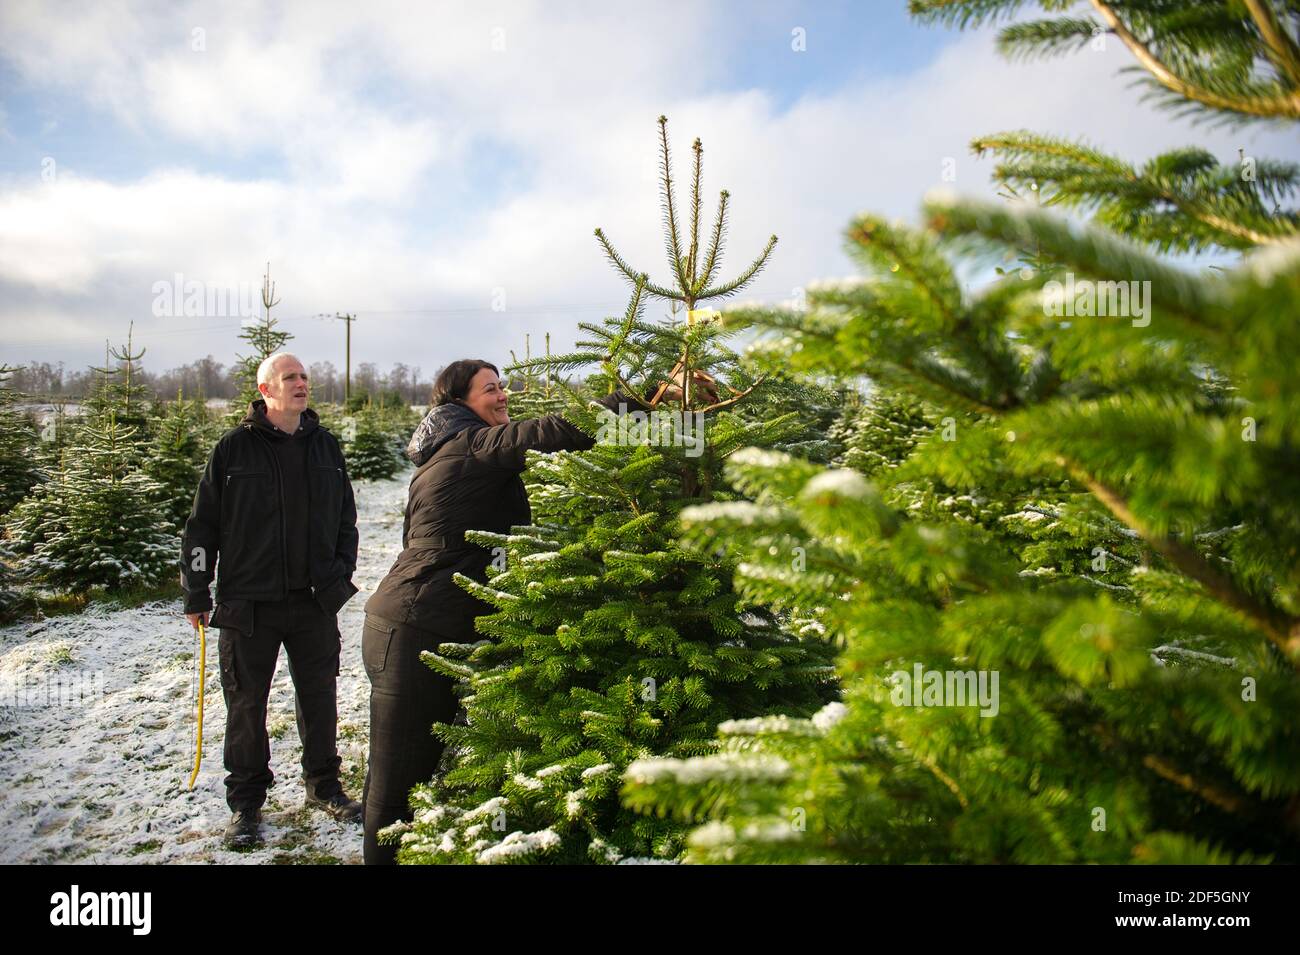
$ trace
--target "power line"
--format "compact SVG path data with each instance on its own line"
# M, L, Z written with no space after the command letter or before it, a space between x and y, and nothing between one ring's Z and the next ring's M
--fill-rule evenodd
M48 340L9 340L0 338L0 343L7 347L49 347L66 344L98 344L113 336L110 334L84 338L63 338ZM166 330L146 333L150 337L190 334L242 327L242 322L231 324L199 326L191 328Z
M594 305L553 305L551 306L536 306L525 308L511 307L499 310L488 307L437 307L406 309L385 309L357 308L354 313L362 315L407 314L466 314L492 312L499 314L536 314L567 311L594 310L607 310L622 311L626 306ZM317 318L321 315L299 315L290 318ZM333 318L333 315L323 316Z
M457 314L493 312L504 315L515 314L534 314L558 312L596 310L605 311L612 315L622 315L626 309L626 302L613 304L605 303L583 304L561 304L520 307L512 306L499 310L488 307L463 306L457 307L431 307L404 309L383 309L359 307L353 313L365 316L391 314ZM765 295L756 291L750 297L765 301L778 299L789 292L783 291ZM296 318L315 318L321 316L315 315L301 315ZM660 300L655 299L650 302L651 306Z
M610 315L621 314L626 305L592 304L557 304L526 307L511 307L494 313L504 315L532 315L584 311L603 311ZM495 312L491 307L425 307L409 309L389 309L359 308L350 312L351 316L463 314L475 314ZM9 340L0 336L0 345L7 347L52 347L68 344L98 344L105 336L96 335L92 337L43 340ZM189 328L147 332L148 337L183 335L220 331L245 327L242 318L240 322L198 326ZM292 321L329 318L334 319L334 315L315 313L284 317L279 321Z

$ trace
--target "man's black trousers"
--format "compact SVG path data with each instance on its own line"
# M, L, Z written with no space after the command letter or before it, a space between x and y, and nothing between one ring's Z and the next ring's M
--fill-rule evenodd
M266 722L269 691L281 644L285 649L294 686L298 733L303 746L302 767L307 792L325 799L341 790L338 775L341 762L336 746L337 717L336 686L340 660L341 640L335 616L327 613L315 602L309 590L291 591L284 601L254 603L250 632L221 627L219 642L221 678L227 713L224 758L228 804L232 810L261 808L273 779Z
M435 722L452 723L459 707L451 678L435 672L419 659L420 651L433 650L447 637L367 614L362 639L362 658L371 683L370 706L370 745L363 799L364 815L364 864L395 864L397 845L377 843L378 830L400 820L412 820L408 797L412 786L432 779L446 744L430 731Z

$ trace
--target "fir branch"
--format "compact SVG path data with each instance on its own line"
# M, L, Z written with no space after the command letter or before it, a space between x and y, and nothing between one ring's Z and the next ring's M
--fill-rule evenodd
M613 247L601 229L597 228L594 233L610 261L635 288L644 273L639 273L632 269ZM683 295L679 292L662 287L647 281L645 285L646 289L654 294L666 299L684 300Z
M699 409L701 413L718 410L735 404L740 401L749 394L768 377L767 373L759 376L751 386L743 391L737 392L733 389L728 388L733 391L734 397L709 405L701 409Z
M1143 759L1143 764L1163 778L1196 795L1215 806L1229 813L1239 813L1244 807L1244 800L1212 785L1200 783L1189 774L1181 771L1166 759L1149 753Z
M1177 248L1190 250L1212 242L1226 248L1245 248L1284 241L1300 229L1293 214L1270 215L1259 200L1266 196L1275 200L1296 190L1298 168L1293 164L1261 164L1255 180L1246 185L1231 168L1218 165L1213 156L1203 149L1179 149L1153 158L1140 173L1130 165L1089 146L1021 130L979 137L970 144L976 156L991 151L1012 161L998 165L992 174L998 182L1055 186L1054 204L1098 209L1100 221L1164 249ZM1185 223L1188 218L1213 230L1208 237Z
M1188 660L1195 663L1209 663L1233 669L1237 663L1235 658L1225 657L1177 646L1167 644L1152 649L1151 653L1152 657L1162 663L1167 658Z
M1281 25L1267 0L1244 0L1245 5L1257 27L1265 43L1265 52L1274 65L1295 84L1300 85L1300 49L1294 40Z
M1158 83L1179 96L1216 109L1267 118L1282 117L1300 119L1300 91L1292 91L1282 95L1267 96L1259 95L1249 96L1233 95L1217 92L1183 78L1158 58L1147 44L1138 39L1105 0L1091 0L1092 4L1109 27L1131 51L1138 62Z
M1085 574L1079 574L1080 578L1100 588L1115 592L1128 593L1133 593L1133 588L1123 585L1111 584Z
M703 268L696 282L696 287L692 289L692 294L698 297L700 292L712 281L718 265L718 258L723 248L726 223L727 205L730 193L726 190L721 190L718 209Z
M679 288L684 291L690 288L690 284L684 271L674 205L670 155L666 127L667 117L662 115L658 119L660 130L662 164L660 186L664 210L666 241L671 266L679 281Z
M1139 533L1146 542L1182 573L1201 584L1215 598L1245 616L1281 650L1293 667L1300 669L1300 662L1296 658L1300 651L1300 621L1242 591L1233 580L1209 564L1200 554L1174 538L1155 532L1134 513L1128 502L1120 492L1094 477L1077 462L1061 457L1057 462L1067 469L1122 522Z
M1051 20L1042 20L1012 24L1001 31L997 38L997 48L1000 54L1010 60L1026 60L1079 50L1091 40L1098 28L1094 20L1083 18L1063 18Z
M1080 273L1107 280L1144 280L1161 289L1162 315L1178 320L1198 337L1217 342L1229 334L1229 330L1207 320L1222 294L1219 287L1145 252L1129 241L1094 226L1079 227L1048 212L1028 205L1013 208L983 200L959 198L946 191L934 190L924 200L925 218L930 227L945 235L979 240L999 246L1017 248L1037 242L1052 259L1070 265Z
M737 278L731 282L718 286L705 289L696 297L702 299L718 297L725 297L738 291L751 281L765 265L778 240L776 235L771 235L764 249L753 263Z
M696 271L699 243L699 230L701 207L700 189L701 185L703 146L698 136L692 145L695 157L692 190L691 221L691 242L685 271L689 280L683 289L693 289L697 280Z
M955 780L940 768L935 760L931 758L912 751L911 754L951 791L964 811L969 808L969 802Z
M908 0L908 12L922 22L955 26L961 29L980 26L1013 16L1026 0Z
M955 324L960 303L960 294L950 267L938 253L930 237L888 224L878 216L867 215L858 217L849 227L847 234L851 252L860 249L882 258L891 259L890 268L900 270L906 274L950 326Z

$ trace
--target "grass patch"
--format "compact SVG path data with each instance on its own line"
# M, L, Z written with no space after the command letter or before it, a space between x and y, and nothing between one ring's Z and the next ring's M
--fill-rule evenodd
M308 850L300 853L278 853L271 858L270 865L342 865L340 858L322 851Z
M354 799L360 800L364 788L366 773L366 761L363 755L355 764L344 763L340 771L340 782L345 792Z
M75 593L54 593L39 591L23 591L17 603L0 615L0 624L6 624L82 613L92 604L99 604L109 610L128 609L159 601L172 601L180 604L181 592L174 579L168 581L149 585L135 585L110 592L106 588L98 587Z
M339 724L337 731L337 738L341 741L349 741L355 739L360 739L362 735L361 727L352 722L344 722Z
M97 602L101 603L108 609L127 609L158 601L172 601L177 604L178 618L184 622L179 613L182 594L174 577L162 583L150 585L136 585L111 592L104 591L97 597Z
M47 652L46 657L47 661L53 664L60 666L70 665L75 661L70 646L65 644L51 647Z

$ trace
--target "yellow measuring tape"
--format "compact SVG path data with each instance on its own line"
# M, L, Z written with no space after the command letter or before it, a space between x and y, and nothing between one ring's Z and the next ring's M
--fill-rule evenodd
M202 755L204 696L206 677L206 637L204 624L200 621L198 628L200 642L199 659L198 663L199 667L197 731L197 743L193 768L188 785L189 790L193 790L200 767Z

